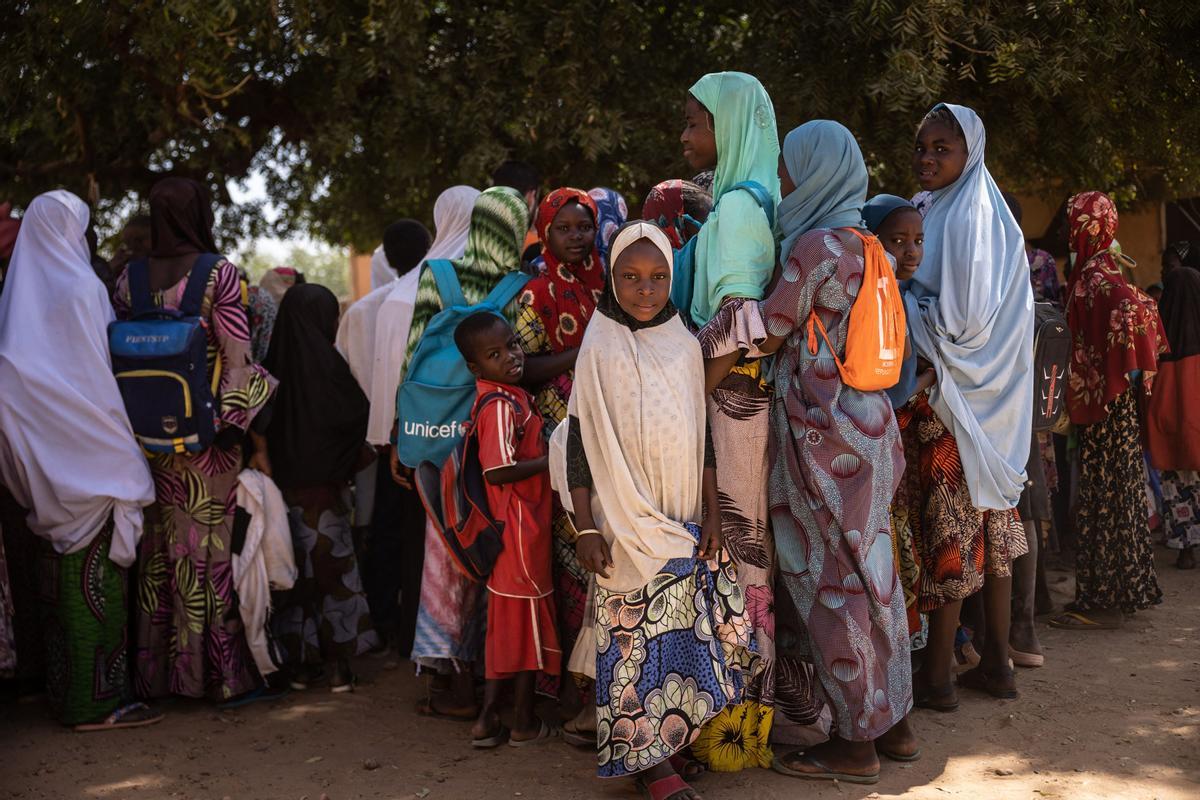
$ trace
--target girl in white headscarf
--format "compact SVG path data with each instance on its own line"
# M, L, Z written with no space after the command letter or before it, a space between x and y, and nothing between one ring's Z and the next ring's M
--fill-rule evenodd
M560 449L565 436L566 463L552 465L561 497L574 509L579 562L596 576L593 600L596 636L590 646L595 646L599 777L633 776L652 797L691 797L691 790L677 771L685 766L673 757L696 740L703 725L729 703L740 701L743 685L741 664L750 662L743 599L729 556L721 554L715 464L706 425L703 361L700 347L670 303L672 248L665 234L652 223L638 221L627 224L612 240L610 278L579 350L566 430L554 433ZM712 513L702 516L701 498Z
M125 705L131 697L127 664L125 569L133 563L143 526L142 508L155 500L149 467L134 438L112 371L107 342L107 325L115 318L105 288L91 268L85 234L90 213L81 199L63 190L37 196L24 214L0 305L0 381L5 396L0 406L0 480L28 512L28 527L45 541L39 566L46 621L49 698L61 722L91 729L134 726L159 721L162 716L139 703Z

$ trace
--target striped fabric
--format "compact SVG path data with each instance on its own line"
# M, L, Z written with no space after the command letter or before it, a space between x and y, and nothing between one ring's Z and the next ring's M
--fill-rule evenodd
M506 187L493 187L481 193L474 204L464 257L453 262L464 296L469 304L479 304L507 273L519 270L521 265L521 248L529 223L529 212L524 198L513 189ZM419 281L416 303L407 345L405 370L429 322L443 307L432 273L423 266Z

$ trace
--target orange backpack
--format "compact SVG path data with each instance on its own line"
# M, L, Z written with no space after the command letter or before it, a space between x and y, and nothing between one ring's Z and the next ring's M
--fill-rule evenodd
M896 279L881 243L875 236L865 236L856 229L846 228L862 240L864 251L864 269L861 286L850 311L844 361L838 358L824 326L814 309L808 319L808 346L811 354L816 355L819 348L816 333L820 333L836 363L844 384L861 391L873 391L891 388L899 382L905 349L906 321L904 306Z

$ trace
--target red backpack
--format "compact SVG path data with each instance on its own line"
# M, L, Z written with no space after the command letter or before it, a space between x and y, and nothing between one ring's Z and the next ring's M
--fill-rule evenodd
M503 547L502 535L504 523L494 517L488 503L486 483L479 457L479 447L475 421L479 412L491 401L509 402L518 420L521 409L516 400L502 392L492 392L479 398L471 411L470 421L465 425L465 433L441 467L426 460L415 470L416 488L429 518L459 571L472 581L483 582L487 580ZM518 423L514 434L519 441L524 435L524 427Z

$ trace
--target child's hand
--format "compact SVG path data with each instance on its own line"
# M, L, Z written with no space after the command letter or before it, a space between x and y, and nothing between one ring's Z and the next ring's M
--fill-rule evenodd
M395 483L403 488L411 490L413 486L411 482L412 470L405 466L399 461L398 452L395 447L389 447L389 465L392 478Z
M608 543L602 535L595 533L589 533L578 538L575 545L577 558L582 566L590 572L597 574L605 578L609 577L608 569L613 565L611 551Z
M721 518L719 513L706 515L701 526L702 533L699 548L698 558L705 560L715 560L722 546Z

